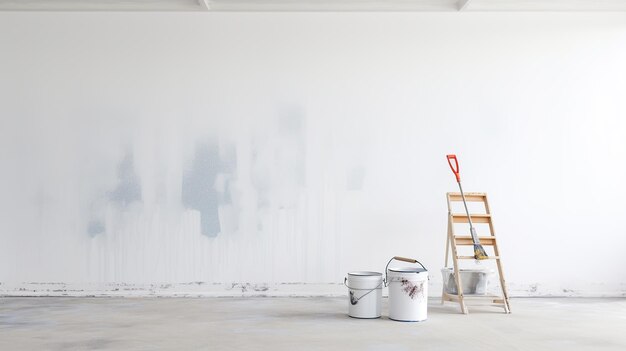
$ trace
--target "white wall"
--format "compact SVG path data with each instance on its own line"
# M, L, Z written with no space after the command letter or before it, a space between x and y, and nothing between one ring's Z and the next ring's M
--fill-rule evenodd
M513 295L626 295L626 232L623 225L626 169L626 14L524 13L445 14L441 13L271 13L249 14L81 13L0 13L0 217L0 293L72 293L144 290L183 293L190 290L228 294L252 288L268 294L344 293L341 283L346 272L354 270L383 270L388 257L400 255L418 258L433 271L431 294L438 295L446 232L445 192L457 189L443 155L457 152L466 190L489 192L508 280Z

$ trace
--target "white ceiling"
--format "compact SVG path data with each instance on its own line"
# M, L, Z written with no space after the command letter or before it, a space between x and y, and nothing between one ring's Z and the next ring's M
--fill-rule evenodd
M451 12L456 11L626 11L626 0L0 0L0 11L159 11L445 11Z

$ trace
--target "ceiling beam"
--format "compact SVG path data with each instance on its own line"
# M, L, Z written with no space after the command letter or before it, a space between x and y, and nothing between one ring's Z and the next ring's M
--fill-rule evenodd
M206 11L210 11L210 9L209 0L197 0L200 6Z
M472 1L473 0L459 0L457 3L458 12L459 11L466 11L469 7L469 6Z
M626 11L626 0L0 0L0 11L170 11L195 12L244 11L248 12L259 11L292 11L296 12L319 11L335 11L339 12L358 11L428 11L455 12L459 11L470 12L501 11L610 11L619 12Z

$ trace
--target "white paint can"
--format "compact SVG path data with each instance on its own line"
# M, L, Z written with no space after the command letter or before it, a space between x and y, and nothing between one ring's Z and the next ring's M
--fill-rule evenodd
M348 273L348 277L344 279L344 284L349 288L349 301L348 316L356 318L379 318L381 315L382 291L383 282L382 273L374 272L361 271Z
M427 317L428 291L428 271L423 267L410 267L408 268L392 268L386 269L386 283L389 288L389 318L393 320L412 322L425 321Z

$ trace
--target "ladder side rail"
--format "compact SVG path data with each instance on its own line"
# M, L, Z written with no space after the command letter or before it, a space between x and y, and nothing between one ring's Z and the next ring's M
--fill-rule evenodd
M454 230L454 222L452 212L448 212L448 225L450 234L449 239L451 244L452 252L452 258L454 269L454 274L455 280L457 287L457 291L458 301L460 305L461 313L468 314L468 310L465 304L463 292L460 275L459 269L458 258L458 252L455 240L454 239L455 235Z
M506 313L511 313L509 297L505 279L501 256L497 241L493 245L494 254L499 258L496 261L500 282L504 303L504 308ZM490 217L489 224L491 235L495 237L495 230L492 217ZM491 214L487 195L485 196L484 202L486 211Z

